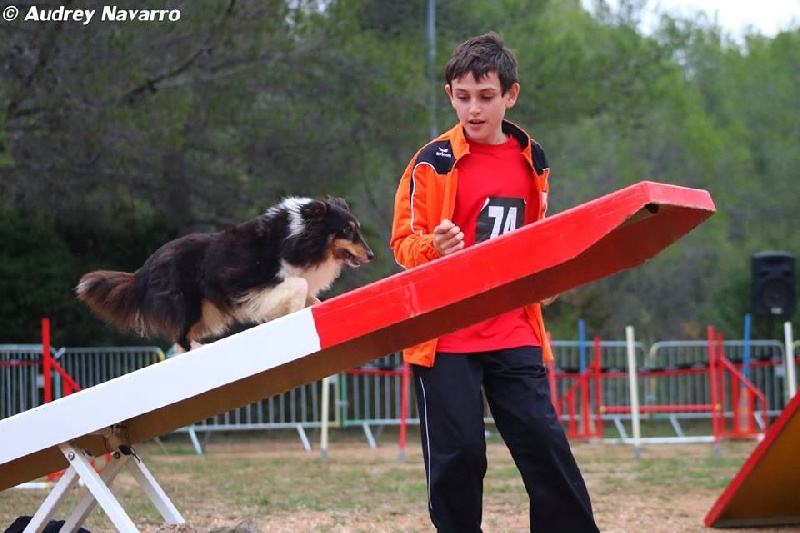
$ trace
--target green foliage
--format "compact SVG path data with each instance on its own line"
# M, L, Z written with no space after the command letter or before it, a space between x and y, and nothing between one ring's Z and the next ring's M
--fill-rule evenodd
M495 30L518 52L522 90L520 101L508 114L546 147L551 165L551 214L645 179L710 190L719 211L714 217L648 264L565 294L546 313L556 337L573 337L578 317L603 337L620 338L625 325L634 324L643 338L699 337L708 322L736 337L749 306L749 256L759 250L778 249L800 254L800 223L795 180L800 163L799 102L800 29L769 38L754 33L737 42L703 17L681 18L665 13L651 36L639 30L645 2L632 0L614 6L601 0L590 14L578 0L523 0L436 2L435 79L431 83L426 22L428 1L339 0L332 2L266 0L258 3L178 2L183 17L178 25L97 25L90 33L65 25L9 26L0 58L7 67L0 74L0 205L4 236L0 342L37 340L39 317L52 316L55 339L76 344L141 341L117 335L75 303L70 290L83 272L97 267L135 270L156 246L179 234L216 229L254 216L283 195L345 195L359 217L378 257L370 266L345 274L331 295L398 271L387 245L397 179L415 150L430 138L430 95L435 96L435 123L441 131L456 121L442 90L441 70L453 46L478 33ZM772 335L770 327L756 322L754 332Z
M83 273L96 269L133 271L163 242L174 235L164 227L156 224L132 225L127 231L115 234L86 225L63 221L55 225L43 224L20 212L7 210L0 213L0 290L0 339L7 343L41 343L40 319L50 318L52 334L51 342L55 346L143 345L153 343L132 335L119 332L105 325L74 298L73 289Z
M64 244L51 228L37 224L21 213L2 211L0 215L0 240L3 244L0 251L0 330L3 342L18 343L41 343L40 328L40 319L65 312L69 298L70 285L66 281L75 276L75 267Z

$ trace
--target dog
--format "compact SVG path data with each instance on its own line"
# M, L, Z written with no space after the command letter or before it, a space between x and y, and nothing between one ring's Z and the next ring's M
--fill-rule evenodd
M75 288L76 297L101 318L122 330L131 330L146 338L159 338L175 344L186 353L196 346L221 338L242 324L261 324L319 302L318 295L329 288L340 275L344 265L355 268L370 261L374 256L361 231L361 226L344 199L328 196L321 199L288 196L258 217L218 232L189 234L168 242L155 251L135 273L101 270L84 274Z

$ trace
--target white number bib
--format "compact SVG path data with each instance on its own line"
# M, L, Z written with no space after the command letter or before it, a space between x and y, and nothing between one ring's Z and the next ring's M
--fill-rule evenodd
M475 242L478 243L516 229L524 224L525 204L524 200L520 198L490 197L485 200L484 206L478 216L475 235Z

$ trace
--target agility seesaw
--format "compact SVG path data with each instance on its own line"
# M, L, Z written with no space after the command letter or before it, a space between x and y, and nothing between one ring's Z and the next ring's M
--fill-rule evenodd
M89 490L65 524L66 531L79 526L97 501L120 532L137 530L108 487L116 474L126 465L168 523L185 522L136 454L133 445L196 422L372 361L381 356L644 263L711 216L716 209L707 191L650 182L641 182L431 263L390 276L293 314L0 421L0 491L67 467L67 471L31 520L31 532L48 521L80 478ZM100 474L88 465L89 458L114 453L114 457Z

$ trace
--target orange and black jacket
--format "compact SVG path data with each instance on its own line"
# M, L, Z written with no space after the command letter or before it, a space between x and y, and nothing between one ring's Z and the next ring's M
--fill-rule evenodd
M459 160L469 153L469 145L459 124L420 149L405 170L396 193L394 216L390 244L398 265L408 269L442 257L433 245L433 229L444 219L453 219L458 181ZM502 126L504 133L514 136L519 142L524 156L530 165L532 197L537 204L526 210L526 224L542 219L545 215L547 204L549 167L542 147L523 130L509 121L504 121ZM437 339L433 339L404 350L404 360L410 363L430 367L434 362ZM552 361L552 354L542 318L541 306L537 303L525 307L527 316L543 347L544 362Z

